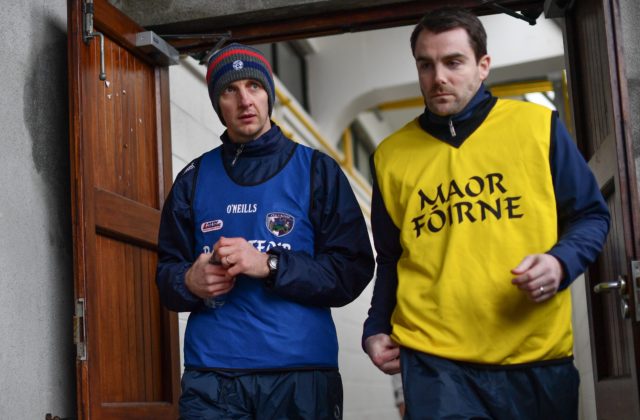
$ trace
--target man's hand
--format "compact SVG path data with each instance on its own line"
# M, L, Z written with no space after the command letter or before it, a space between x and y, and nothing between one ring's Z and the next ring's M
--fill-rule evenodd
M221 237L213 247L222 264L227 270L227 275L234 277L241 274L256 278L266 278L269 274L269 270L267 264L268 255L257 250L256 248L243 238L238 237L234 238L229 238Z
M554 296L564 275L562 266L558 260L554 256L547 254L533 254L525 257L518 266L511 270L512 274L517 275L511 282L528 295L531 300L537 303L547 300Z
M223 266L219 265L210 264L209 261L212 255L211 253L203 253L197 259L185 275L185 285L195 295L203 299L219 296L227 293L234 287L235 281L235 277L229 276L227 271Z
M397 343L391 340L390 336L386 334L381 333L368 337L365 341L365 350L376 367L386 374L394 374L400 372L400 359L399 361L400 349Z

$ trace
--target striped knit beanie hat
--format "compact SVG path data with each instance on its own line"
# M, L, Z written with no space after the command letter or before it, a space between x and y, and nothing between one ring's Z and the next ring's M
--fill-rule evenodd
M206 78L210 98L214 109L219 117L221 122L226 125L220 111L219 98L224 88L231 83L238 80L247 79L251 79L256 80L261 83L268 95L268 105L269 117L272 113L275 95L275 89L271 67L268 61L260 51L254 48L244 45L236 43L232 43L217 51L209 60Z

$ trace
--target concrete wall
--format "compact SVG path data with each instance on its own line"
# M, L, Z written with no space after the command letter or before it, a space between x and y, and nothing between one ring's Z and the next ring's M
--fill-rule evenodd
M219 23L231 21L234 25L245 24L250 22L279 21L286 17L297 16L322 15L338 12L347 13L357 7L372 7L404 2L400 0L235 0L231 1L227 0L108 0L145 27L182 22L193 22L201 28L200 23L204 20L210 23Z
M75 416L75 383L74 350L72 333L73 291L69 173L66 23L66 2L62 0L37 0L20 2L5 2L0 10L0 44L3 55L0 82L0 119L2 152L0 156L0 233L0 419L44 419L47 413L64 417Z

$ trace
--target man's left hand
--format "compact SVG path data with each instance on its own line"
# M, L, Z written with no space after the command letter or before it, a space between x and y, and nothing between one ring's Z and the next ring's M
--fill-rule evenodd
M525 257L518 266L510 271L516 276L511 282L528 295L531 300L537 303L545 301L551 298L557 293L559 285L564 276L562 264L553 256L548 254L533 254Z

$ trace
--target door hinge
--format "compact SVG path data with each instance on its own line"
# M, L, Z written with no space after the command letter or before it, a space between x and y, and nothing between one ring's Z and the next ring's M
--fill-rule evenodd
M632 285L631 290L633 294L633 302L635 306L635 321L640 323L640 261L636 260L631 260L631 281Z
M85 298L78 298L75 304L74 325L74 342L76 346L76 356L78 360L83 361L87 358L86 336L85 313Z

